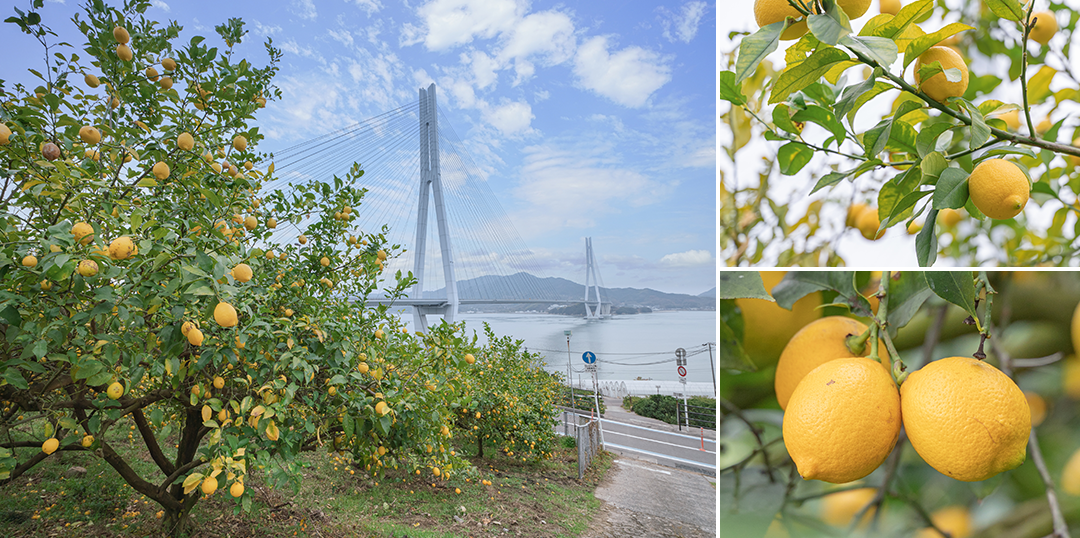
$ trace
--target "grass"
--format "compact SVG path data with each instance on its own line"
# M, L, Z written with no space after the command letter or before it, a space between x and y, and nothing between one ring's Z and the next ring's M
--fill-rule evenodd
M304 454L303 482L298 492L269 488L257 473L246 480L247 491L254 499L250 513L239 513L238 504L223 487L208 498L203 497L193 511L194 537L231 537L354 536L388 538L474 537L506 534L531 537L574 537L584 533L601 503L592 493L613 460L606 452L597 456L582 482L577 480L576 449L558 448L553 459L538 463L525 463L501 455L472 462L480 472L481 479L456 478L436 481L392 469L379 480L355 471L343 460L325 452ZM102 460L86 453L67 453L55 455L0 490L0 537L72 536L77 537L127 537L160 536L159 506L123 483L118 474ZM150 471L153 465L138 443L114 442L139 471ZM73 465L87 469L85 475L64 477ZM457 449L473 457L476 448L466 443ZM479 479L491 480L493 486L480 485Z

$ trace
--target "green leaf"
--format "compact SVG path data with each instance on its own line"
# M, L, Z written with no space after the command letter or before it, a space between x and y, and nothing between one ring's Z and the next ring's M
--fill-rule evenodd
M849 35L852 31L849 20L845 12L836 3L829 3L825 14L810 15L807 19L807 24L811 32L819 40L830 45L836 45L839 40Z
M896 43L891 39L873 36L860 37L849 35L841 39L840 43L845 45L875 61L882 67L887 67L893 64L899 55L899 51Z
M933 46L945 39L960 32L973 29L973 28L961 23L955 22L947 25L938 31L916 38L909 43L905 51L904 62L903 64L905 68L920 55Z
M870 77L861 83L849 86L844 89L840 98L833 107L836 117L841 118L854 108L858 98L874 87L876 78L882 75L882 69L879 67L874 69Z
M886 38L893 39L900 35L908 26L918 19L930 14L934 7L934 0L919 0L902 7L898 13L888 22L880 26L872 31L872 35Z
M3 372L3 378L10 384L18 389L23 390L29 388L29 385L21 373L17 368L9 367Z
M943 74L948 82L960 82L962 79L962 72L957 68L944 69L940 61L935 61L928 64L920 64L918 72L918 80L925 81L939 73Z
M1007 146L1003 147L999 147L988 150L977 157L973 158L973 163L977 164L982 161L992 157L1012 154L1023 155L1034 159L1036 156L1034 152L1027 147L1017 146Z
M788 273L781 282L773 288L772 293L778 305L789 310L797 300L813 292L825 290L837 292L838 297L834 304L846 304L855 315L862 317L869 317L873 315L869 302L858 291L855 285L855 273L851 271L799 271Z
M719 89L720 97L738 106L744 105L746 101L745 97L741 93L739 85L735 83L735 74L729 71L723 71L718 74L719 80Z
M725 369L752 372L757 370L750 358L746 353L735 333L728 325L724 319L720 319L719 328L719 333L718 352L720 358L718 368Z
M865 132L863 138L863 144L866 149L865 154L868 157L876 157L883 151L888 139L887 133L891 133L892 118L887 118L882 120L876 125Z
M878 200L878 209L881 226L886 228L906 218L904 209L898 209L901 201L918 187L921 181L922 175L920 168L917 164L909 168L902 173L895 176L884 184L879 191ZM906 209L910 211L910 206Z
M923 178L922 184L931 183L925 179L931 177L935 178L934 184L942 171L948 167L948 163L942 154L938 152L932 152L923 158L922 164Z
M757 271L726 271L719 274L718 299L728 299L747 298L762 299L775 302L765 289L762 279Z
M792 142L781 147L778 152L777 159L781 173L785 175L793 175L803 168L813 157L813 151L802 143Z
M867 91L856 98L854 106L845 115L849 124L854 124L856 114L866 102L883 93L890 90L895 89L892 85L882 81L876 81L872 89Z
M925 274L921 271L901 271L890 280L889 295L889 309L887 320L890 335L895 336L898 329L906 325L933 293L927 285Z
M1043 65L1035 75L1031 76L1027 84L1028 102L1034 104L1039 103L1051 95L1050 86L1052 80L1057 72L1053 67ZM1021 109L1021 118L1023 118L1023 112Z
M935 152L937 141L943 133L953 127L953 124L946 122L939 122L928 126L924 126L917 136L916 141L916 151L920 157L925 158L931 153Z
M822 177L811 191L812 194L825 187L830 186L850 177L854 178L882 164L879 159L871 159L864 162L854 169L844 172L832 172Z
M931 209L927 215L925 225L916 238L916 249L917 259L920 267L931 267L936 260L937 250L937 239L934 230L938 213L938 209Z
M925 278L930 289L941 298L960 307L973 317L977 315L975 307L975 286L971 271L931 271L925 273Z
M1017 0L983 0L983 5L990 9L991 12L998 17L1013 21L1021 21L1024 16L1024 9Z
M816 123L830 132L836 139L838 147L846 138L846 132L843 126L837 120L833 113L827 109L818 105L808 105L805 109L797 111L791 119L794 122L809 122Z
M144 177L137 182L137 187L154 187L158 185L156 179L152 177Z
M780 104L773 108L772 117L774 124L779 128L787 132L794 134L801 134L801 129L795 125L791 118L790 109L787 104Z
M969 174L960 168L950 167L942 171L939 175L933 198L933 208L939 210L948 208L956 209L964 206L969 196L967 179Z
M969 140L969 148L974 149L980 146L990 139L991 132L989 127L986 123L982 114L975 105L963 98L952 98L960 103L967 111L972 120L971 129L971 136Z
M824 47L817 50L802 62L782 72L774 84L768 104L773 104L784 101L791 93L798 91L815 82L837 63L850 60L849 55L834 47Z
M752 74L763 59L777 48L782 33L787 27L787 20L766 25L753 34L742 39L736 64L736 77L734 82L736 86Z

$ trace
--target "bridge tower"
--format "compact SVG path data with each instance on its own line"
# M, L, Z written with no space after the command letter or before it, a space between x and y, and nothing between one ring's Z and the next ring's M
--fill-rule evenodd
M446 211L444 202L439 164L439 141L437 120L436 87L433 82L427 89L419 88L420 159L421 181L419 193L418 218L416 232L414 274L417 280L412 293L412 299L422 299L424 280L425 252L430 198L434 201L443 271L446 284L447 302L441 305L413 305L414 331L428 331L427 314L442 315L445 321L452 323L457 315L459 304Z
M591 237L586 237L586 265L585 298L584 302L586 314L585 319L600 319L610 317L610 303L604 303L601 298L599 282L595 259L591 241ZM595 292L595 304L590 305L590 298L591 292Z

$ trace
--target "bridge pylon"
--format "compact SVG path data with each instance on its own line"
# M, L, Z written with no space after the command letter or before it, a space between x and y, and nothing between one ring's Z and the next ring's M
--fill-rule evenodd
M444 202L439 163L439 139L437 119L436 87L433 82L427 89L419 88L420 157L421 181L420 186L413 275L417 278L412 294L413 299L422 299L427 232L430 200L434 202L443 271L446 285L447 300L445 304L436 306L426 305L413 305L414 331L428 331L427 314L442 315L445 321L452 323L458 312L459 303L446 210Z
M600 287L594 254L592 246L591 237L586 237L586 265L585 298L584 302L585 310L585 319L601 319L610 317L611 303L602 301L600 293ZM595 295L595 302L591 303L590 297L593 291Z

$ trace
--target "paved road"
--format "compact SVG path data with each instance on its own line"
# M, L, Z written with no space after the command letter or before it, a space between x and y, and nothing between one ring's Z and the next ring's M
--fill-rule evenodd
M716 451L715 430L699 430L697 435L688 435L686 431L678 432L677 427L658 420L642 417L615 406L608 408L601 422L603 433L604 447L607 451L620 455L628 456L649 462L708 475L716 476Z
M595 491L595 496L605 503L582 538L664 537L703 538L716 536L716 492L715 479L696 473L672 468L625 456L617 456L604 481Z

